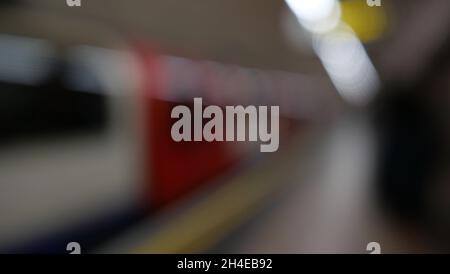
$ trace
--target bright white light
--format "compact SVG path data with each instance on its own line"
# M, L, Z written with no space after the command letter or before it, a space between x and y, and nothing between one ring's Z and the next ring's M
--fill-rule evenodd
M284 0L296 16L298 21L301 26L312 34L313 40L313 48L320 59L331 80L338 91L343 98L350 103L356 105L365 105L370 101L377 91L379 84L379 79L376 71L360 40L356 37L351 28L341 21L341 9L340 2L336 0Z
M341 15L340 4L335 0L286 0L286 2L289 7L296 16L299 21L303 27L312 32L325 32L331 30L338 25Z
M319 21L324 19L328 17L332 12L334 8L335 4L335 0L286 0L286 2L294 13L303 20L312 21Z
M333 32L321 35L317 35L314 40L314 49L321 60L333 83L343 98L350 103L357 105L366 105L374 95L378 87L379 83L378 75L363 46L357 37L348 29L342 28Z

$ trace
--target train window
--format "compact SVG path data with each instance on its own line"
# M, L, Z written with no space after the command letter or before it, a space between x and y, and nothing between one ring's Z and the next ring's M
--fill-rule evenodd
M15 141L37 137L46 137L68 133L82 133L98 131L103 129L107 121L106 96L100 92L101 87L93 74L87 69L73 62L69 62L57 57L52 53L51 48L44 40L30 38L0 35L1 46L0 71L0 143ZM84 79L83 86L76 86L67 81L69 75L77 75Z
M70 131L79 131L94 130L103 128L106 119L105 102L105 96L99 94L91 93L79 92L63 86L60 82L60 76L55 75L44 84L39 86L29 86L18 84L4 83L0 83L0 141L13 140L21 139L25 137L39 136L58 133L64 133Z

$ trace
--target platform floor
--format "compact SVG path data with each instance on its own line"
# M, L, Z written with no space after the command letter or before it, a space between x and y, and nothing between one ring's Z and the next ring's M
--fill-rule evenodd
M249 224L238 231L217 251L229 253L368 253L366 249L368 242L378 242L381 246L381 253L407 253L424 252L430 250L421 228L399 223L386 217L378 207L373 192L373 166L375 154L373 135L367 119L356 115L346 117L322 132L311 156L299 159L297 172L290 177L292 183L289 190L275 200L272 205ZM310 166L306 169L300 167Z

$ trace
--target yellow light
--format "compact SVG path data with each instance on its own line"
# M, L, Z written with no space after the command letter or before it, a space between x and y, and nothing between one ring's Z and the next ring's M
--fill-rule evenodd
M350 26L362 42L370 42L381 38L386 31L388 26L387 16L385 7L369 7L365 0L343 0L341 3L342 16L342 20Z

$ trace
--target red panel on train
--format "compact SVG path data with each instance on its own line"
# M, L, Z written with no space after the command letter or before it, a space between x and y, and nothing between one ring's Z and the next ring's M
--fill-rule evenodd
M184 102L176 102L173 97L169 100L165 99L170 85L167 80L173 78L166 74L172 72L164 66L163 59L160 55L155 54L150 50L141 50L140 57L144 72L143 82L144 110L145 114L146 168L148 191L148 198L152 207L160 207L172 201L186 193L207 182L215 176L227 169L236 158L230 147L230 143L222 142L185 142L177 143L171 139L171 127L175 121L170 116L173 107Z

